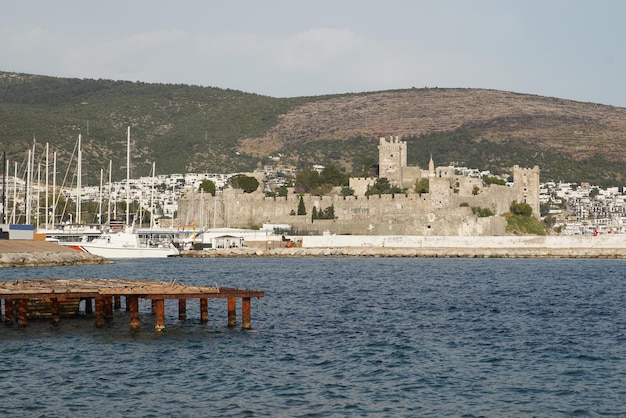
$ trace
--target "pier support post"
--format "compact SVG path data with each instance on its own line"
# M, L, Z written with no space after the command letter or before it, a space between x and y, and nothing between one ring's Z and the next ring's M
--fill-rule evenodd
M242 329L251 329L251 304L250 297L243 297L242 300Z
M18 302L18 311L17 315L18 325L21 327L25 327L27 324L28 305L27 307L28 300L27 299L19 299Z
M113 301L111 296L107 296L103 299L104 301L104 317L106 322L109 323L113 322Z
M92 315L93 313L93 298L89 298L91 297L87 298L84 298L85 306L85 314L88 315Z
M56 298L51 298L50 301L50 308L52 320L52 324L56 326L59 325L61 317L60 316L60 307L59 300Z
M115 295L113 296L114 302L114 309L116 310L120 310L121 308L121 295Z
M11 299L5 299L5 325L9 326L13 325L15 321L14 312L14 301Z
M156 301L157 300L153 299L151 301L151 313L153 316L156 312Z
M179 320L186 320L187 318L186 309L187 303L186 299L179 299L178 302L178 306L179 314L178 316Z
M229 297L227 298L228 310L228 327L234 327L236 324L236 297Z
M164 318L165 306L164 299L154 299L153 302L154 302L153 306L155 307L156 318L155 319L155 330L158 332L163 331L165 328Z
M208 322L209 318L208 313L208 298L200 298L200 320L203 324L204 323Z
M130 314L130 328L134 330L139 329L140 325L139 316L139 309L138 296L134 295L128 295L127 298L127 305L129 306Z
M99 328L104 327L105 323L105 316L104 312L105 308L104 306L105 302L103 297L96 297L95 300L95 326Z

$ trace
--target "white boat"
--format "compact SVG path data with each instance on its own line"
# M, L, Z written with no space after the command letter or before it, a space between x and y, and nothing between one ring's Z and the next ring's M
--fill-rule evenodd
M60 225L53 229L38 229L37 234L44 234L46 241L56 242L60 244L70 246L77 243L89 242L98 237L102 234L102 229L100 225L90 224L69 224L65 225Z
M171 237L163 234L158 235L149 232L141 233L134 231L119 231L121 232L104 233L90 242L72 243L71 247L77 250L103 257L112 259L127 258L160 258L180 255L179 251L174 245Z

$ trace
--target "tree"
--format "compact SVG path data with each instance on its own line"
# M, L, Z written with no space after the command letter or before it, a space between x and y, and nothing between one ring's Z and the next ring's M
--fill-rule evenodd
M351 188L349 186L345 186L341 188L341 195L342 197L353 196L355 193L355 191Z
M324 182L332 185L333 186L344 186L348 185L349 180L349 176L341 172L339 168L331 161L329 161L324 168L320 174L320 175Z
M420 180L416 182L414 190L415 190L415 192L421 195L423 193L429 193L429 180L426 178L421 178Z
M276 189L276 195L280 197L287 197L288 194L288 190L286 186L281 186Z
M312 210L312 220L314 220L318 219L318 215L317 208L314 206Z
M295 186L303 188L306 193L322 185L324 182L322 178L318 172L307 168L297 172L296 175Z
M522 216L529 217L532 215L532 208L529 204L522 202L513 201L510 206L510 210L514 215L518 215Z
M302 195L300 195L299 200L299 202L297 210L297 215L306 215L306 210Z
M483 182L486 184L506 185L506 181L504 179L496 178L498 177L489 176L485 175L484 177L483 175Z
M199 186L198 191L203 191L203 192L211 194L213 196L215 196L216 191L216 187L213 181L212 181L208 179L204 179Z
M383 177L384 178L378 178L372 186L368 186L366 193L365 192L366 196L374 195L379 194L394 194L403 193L406 191L397 186L392 186L387 178Z
M237 175L233 176L228 180L229 185L234 188L241 189L246 193L251 193L257 190L259 186L259 182L256 178L242 174Z

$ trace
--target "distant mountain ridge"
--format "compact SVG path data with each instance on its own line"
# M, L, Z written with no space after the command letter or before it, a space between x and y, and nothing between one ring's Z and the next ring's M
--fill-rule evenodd
M126 126L130 125L133 143L133 176L148 175L152 162L156 162L157 173L250 171L271 162L270 155L280 155L283 162L301 166L334 160L350 172L357 172L375 160L379 135L403 136L409 143L409 161L424 166L431 154L438 165L456 164L505 172L513 163L525 166L540 165L543 180L588 181L600 185L622 185L626 180L626 108L493 90L427 88L295 98L274 98L232 90L209 87L104 80L72 79L0 72L0 142L11 160L21 162L35 138L39 144L49 142L52 150L58 150L60 162L68 162L79 131L83 136L84 169L90 183L95 184L101 168L107 169L109 160L113 161L114 177L120 178L125 164Z

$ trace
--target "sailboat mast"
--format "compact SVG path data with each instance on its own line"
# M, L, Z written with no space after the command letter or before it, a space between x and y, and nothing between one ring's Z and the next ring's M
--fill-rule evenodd
M150 214L150 222L151 228L155 228L154 215L155 211L154 202L154 184L156 180L155 163L156 162L153 162L152 171L152 177L153 175L151 191Z
M13 198L12 219L12 224L16 224L17 194L17 184L18 168L18 164L19 163L15 162L13 183L14 184L13 191Z
M53 229L54 227L56 216L56 207L57 203L56 198L56 182L57 160L57 155L56 150L53 154L53 176L52 199L52 210L51 215L52 225Z
M98 224L102 224L102 215L103 185L103 170L101 167L100 176L100 181L99 196L98 217Z
M81 206L82 172L82 153L81 146L82 138L80 133L78 140L77 163L77 184L76 207L76 212L75 223L80 225L81 221Z
M127 167L126 190L126 226L128 227L130 224L130 216L129 214L130 210L129 205L130 207L130 126L128 126L127 131Z
M45 174L45 229L47 230L49 227L49 192L48 188L49 184L49 143L46 143L46 161L45 165L46 169Z
M32 152L29 148L28 155L27 167L25 191L26 205L26 214L25 223L28 224L30 223L31 213L31 190L30 192L31 184L31 173L32 167L31 169L32 157Z
M41 163L38 163L37 174L37 178L36 199L36 204L35 225L36 229L38 229L40 225L40 194L41 172Z
M112 160L110 160L109 163L108 183L109 185L108 192L108 196L107 217L107 225L111 226L110 225L111 221L111 206L112 184Z
M3 155L3 175L2 198L2 218L0 221L2 224L6 223L6 178L8 173L7 168L7 164L6 153L4 150Z

